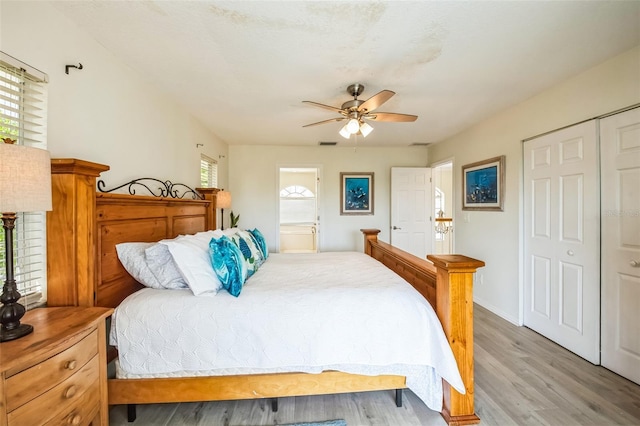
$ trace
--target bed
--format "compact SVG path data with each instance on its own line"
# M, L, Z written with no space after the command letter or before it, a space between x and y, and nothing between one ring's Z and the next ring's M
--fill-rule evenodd
M153 197L130 194L96 193L96 179L108 166L75 159L53 159L52 166L53 209L48 214L48 304L54 306L101 306L116 307L129 296L143 289L124 269L117 258L116 244L129 241L154 242L213 229L216 222L216 189L198 189L205 200L178 199L167 196ZM472 281L474 272L483 262L460 255L428 256L429 262L408 254L377 239L378 230L363 229L365 253L409 282L434 308L460 372L465 393L458 392L446 381L442 382L443 396L442 415L449 424L471 424L480 422L474 410ZM373 375L331 370L320 372L268 372L215 376L109 379L109 405L262 398L378 390L394 390L406 388L408 375L394 374Z

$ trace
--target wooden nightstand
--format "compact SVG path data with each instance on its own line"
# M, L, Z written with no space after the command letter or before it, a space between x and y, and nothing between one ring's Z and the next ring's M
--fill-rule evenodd
M108 425L108 407L106 365L106 340L105 319L114 311L109 308L54 307L36 309L26 313L21 322L33 325L34 332L22 338L0 344L0 426L32 425Z

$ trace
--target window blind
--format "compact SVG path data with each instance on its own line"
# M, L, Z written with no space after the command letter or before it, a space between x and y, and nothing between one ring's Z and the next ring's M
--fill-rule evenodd
M17 141L16 144L37 147L46 150L47 75L32 67L0 51L0 139L9 138ZM36 212L34 213L18 213L14 231L14 268L16 284L23 297L19 302L28 307L46 301L46 212ZM5 241L4 232L0 232L0 278L4 284L6 277Z
M201 153L201 168L200 173L201 181L200 183L201 187L213 188L217 187L217 162L211 158Z

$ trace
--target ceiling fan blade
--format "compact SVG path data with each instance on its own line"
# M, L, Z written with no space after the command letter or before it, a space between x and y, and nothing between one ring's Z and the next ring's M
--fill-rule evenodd
M378 112L365 115L364 118L374 121L399 122L412 122L417 120L418 116L413 115L396 113L382 112Z
M326 109L328 109L332 111L340 113L341 111L341 109L339 108L323 104L311 101L302 101L303 103L307 103L312 105Z
M345 119L345 117L339 117L331 119L330 119L314 123L308 124L301 127L307 127L314 126L327 123L341 121Z
M395 95L395 92L388 90L383 90L370 98L360 105L358 109L359 111L363 110L372 111L374 110L390 99L391 97Z

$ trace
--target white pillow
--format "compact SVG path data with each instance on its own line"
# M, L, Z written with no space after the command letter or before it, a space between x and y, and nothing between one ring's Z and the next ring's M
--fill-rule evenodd
M189 288L177 267L168 248L165 244L154 244L145 249L145 254L147 265L161 286L167 289L178 289Z
M185 235L169 240L163 240L158 242L167 246L179 271L191 290L196 296L205 295L214 295L222 288L222 284L215 273L212 266L209 253L209 243L212 237L220 238L222 234L221 230L201 232L193 235Z
M134 243L121 243L116 245L116 249L119 260L130 275L137 281L147 287L159 289L165 288L160 283L147 264L145 254L145 250L156 243L142 243L136 242Z
M147 287L159 289L174 289L187 288L187 285L174 262L171 255L166 246L153 243L129 242L131 243L121 243L116 245L116 250L121 263L130 275L139 282Z
M220 232L230 238L237 233L240 229L236 227L232 228L228 228L224 230L220 231L220 230L213 231L216 232ZM218 237L215 238L219 238L219 235Z

